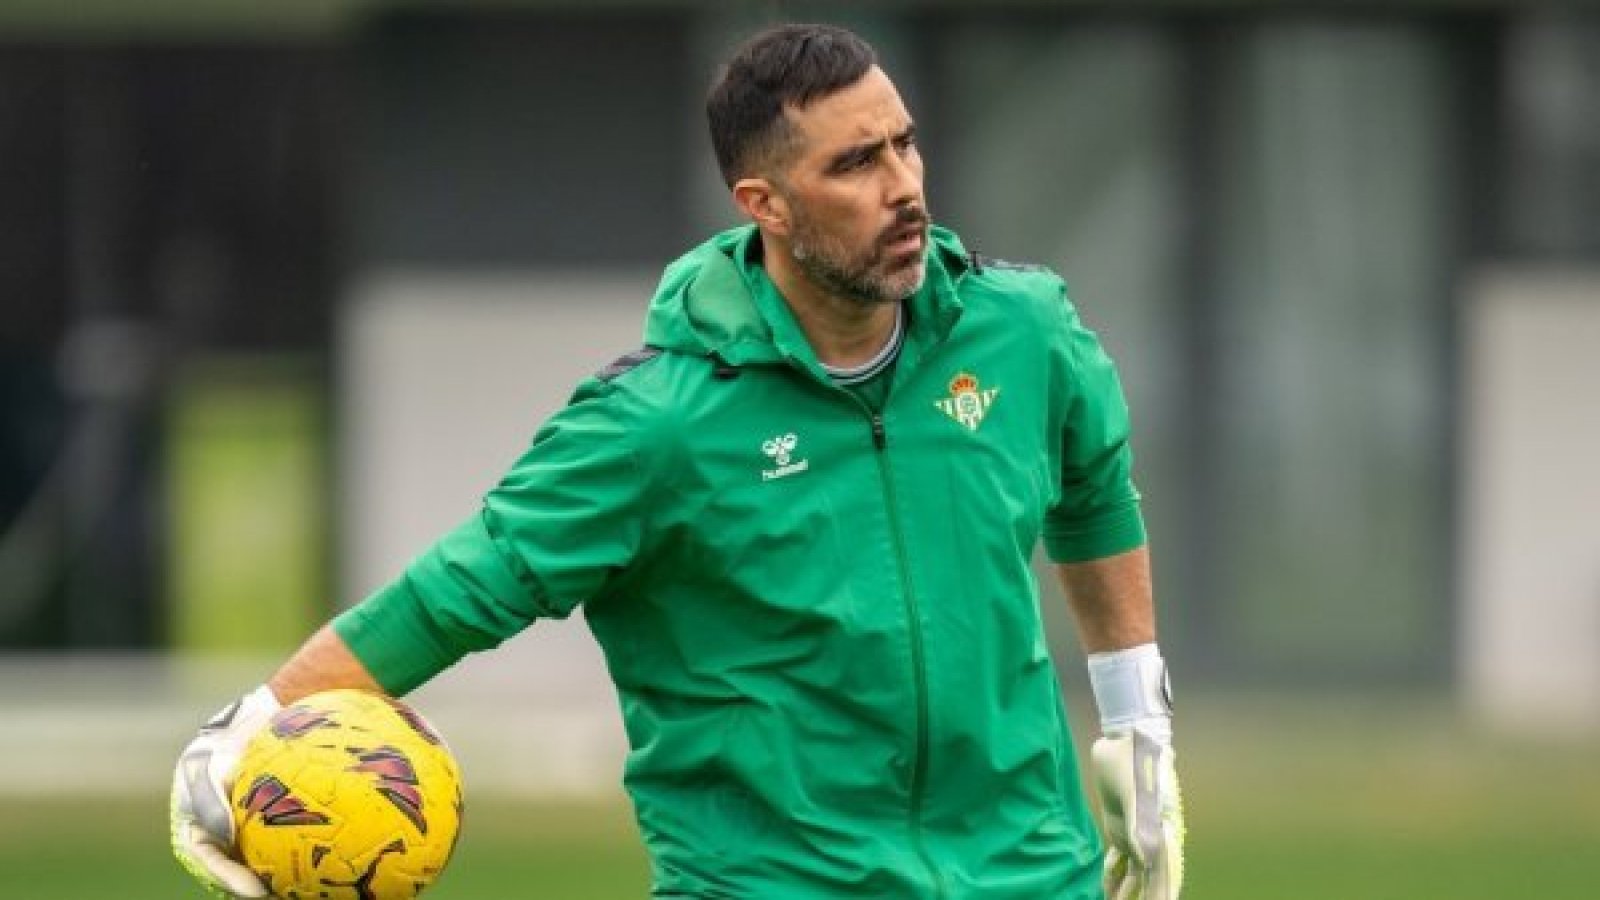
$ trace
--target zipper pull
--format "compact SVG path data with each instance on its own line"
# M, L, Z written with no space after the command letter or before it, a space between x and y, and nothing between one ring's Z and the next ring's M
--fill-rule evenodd
M886 450L887 442L886 432L881 414L873 414L871 418L871 427L874 446L879 450Z

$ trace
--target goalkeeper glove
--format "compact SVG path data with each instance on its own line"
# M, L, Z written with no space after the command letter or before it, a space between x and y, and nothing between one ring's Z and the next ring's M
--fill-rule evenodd
M1089 656L1091 684L1101 716L1103 736L1091 747L1091 767L1102 813L1108 847L1105 860L1104 881L1107 900L1178 900L1183 880L1183 812L1172 744L1171 704L1165 664L1155 644L1148 644L1126 650Z
M222 709L205 724L180 755L173 780L170 813L172 848L181 865L215 894L230 898L265 898L271 893L258 876L235 858L235 830L229 799L236 768L250 738L282 707L265 684Z

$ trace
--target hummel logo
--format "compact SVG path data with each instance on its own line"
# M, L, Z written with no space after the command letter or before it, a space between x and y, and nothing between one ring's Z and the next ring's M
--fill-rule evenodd
M763 480L773 480L806 471L809 467L809 460L792 461L792 456L797 444L797 436L793 433L787 433L764 441L761 448L763 453L769 457L778 467L774 469L763 470L762 474Z
M763 452L770 457L780 466L786 466L790 464L790 455L797 444L797 435L790 433L764 441L762 447Z

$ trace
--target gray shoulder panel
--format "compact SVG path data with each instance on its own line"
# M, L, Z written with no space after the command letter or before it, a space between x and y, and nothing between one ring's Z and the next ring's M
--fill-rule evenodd
M988 256L974 251L969 253L969 260L974 272L980 274L985 270L1031 272L1046 273L1050 271L1048 267L1040 264L1014 262Z
M613 361L595 375L599 380L609 382L621 376L658 356L663 352L659 347L645 346Z

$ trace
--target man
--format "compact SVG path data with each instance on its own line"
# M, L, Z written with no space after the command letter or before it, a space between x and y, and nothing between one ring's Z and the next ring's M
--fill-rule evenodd
M850 32L826 26L781 26L756 35L730 62L707 99L712 141L735 202L753 224L718 235L667 268L648 315L645 346L583 383L472 518L419 557L403 576L317 633L263 686L223 712L184 753L175 782L174 847L198 878L239 896L262 896L262 885L229 857L231 825L219 799L242 742L280 704L325 688L348 686L404 694L470 652L491 648L542 616L566 617L581 602L616 683L631 748L625 779L654 868L654 896L708 898L1175 899L1181 882L1181 826L1163 662L1156 648L1145 534L1130 476L1126 410L1113 368L1049 271L986 261L929 221L914 123L870 48ZM1110 845L1105 857L1082 790L1041 621L1029 557L1042 536L1072 603L1105 733L1092 751Z

